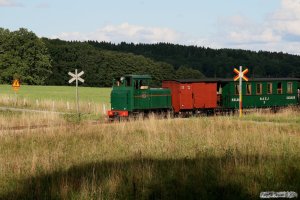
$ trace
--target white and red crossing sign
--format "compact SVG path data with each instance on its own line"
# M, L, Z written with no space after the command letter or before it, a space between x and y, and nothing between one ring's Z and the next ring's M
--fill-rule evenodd
M248 68L242 71L241 67L240 70L238 70L235 68L234 67L234 71L237 75L234 77L234 81L240 80L238 79L241 78L245 80L246 81L250 80L244 75L247 74L249 72Z
M239 116L242 117L242 79L244 79L246 81L250 80L248 79L249 78L245 76L249 71L248 69L242 70L242 66L240 66L238 71L235 67L233 71L237 74L234 78L234 82L235 81L239 80Z

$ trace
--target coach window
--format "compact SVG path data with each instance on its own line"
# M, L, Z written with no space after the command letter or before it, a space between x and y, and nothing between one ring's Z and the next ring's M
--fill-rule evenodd
M257 95L261 95L262 93L262 84L261 83L257 83L256 86L256 93Z
M235 95L239 95L239 85L237 84L235 84Z
M277 92L278 94L282 94L282 83L280 82L278 82L277 87Z
M267 83L267 94L272 94L272 83Z
M251 95L251 84L247 83L246 86L246 95Z
M292 94L292 82L288 82L287 85L287 92L288 94Z

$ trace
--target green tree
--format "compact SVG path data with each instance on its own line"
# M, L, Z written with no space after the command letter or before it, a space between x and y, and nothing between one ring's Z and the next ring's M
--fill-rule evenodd
M176 72L176 77L179 79L197 79L206 77L199 71L191 68L189 68L185 66L181 66Z
M22 28L16 31L12 32L6 29L0 28L0 75L2 83L11 83L14 76L20 77L21 81L26 84L36 84L40 85L44 84L46 79L51 73L52 68L49 55L46 47L42 40L36 36L33 32L31 32L26 29Z

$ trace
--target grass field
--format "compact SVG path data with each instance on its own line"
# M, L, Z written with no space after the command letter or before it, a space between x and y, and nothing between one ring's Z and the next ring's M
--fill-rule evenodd
M25 108L37 109L42 110L52 110L57 111L72 112L76 111L75 102L75 91L76 91L74 86L32 86L22 85L16 95L11 86L9 85L0 85L0 106L20 107ZM83 87L79 87L79 99L81 111L85 113L102 113L103 105L104 104L106 108L110 108L110 99L109 99L111 88L99 88Z
M258 199L261 191L292 191L300 193L300 112L289 109L276 114L254 113L245 116L241 119L235 116L222 116L181 119L159 119L153 116L145 120L141 119L124 123L91 125L84 121L80 124L69 124L61 115L53 114L51 116L37 113L28 113L0 112L0 121L3 123L0 130L0 199ZM53 128L45 128L33 130L29 129L14 131L5 130L5 126L13 126L21 123L25 125L44 123L55 124Z

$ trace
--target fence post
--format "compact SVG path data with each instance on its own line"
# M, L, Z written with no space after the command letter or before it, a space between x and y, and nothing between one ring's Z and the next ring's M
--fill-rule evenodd
M103 104L103 113L105 116L106 112L106 106L107 105Z

